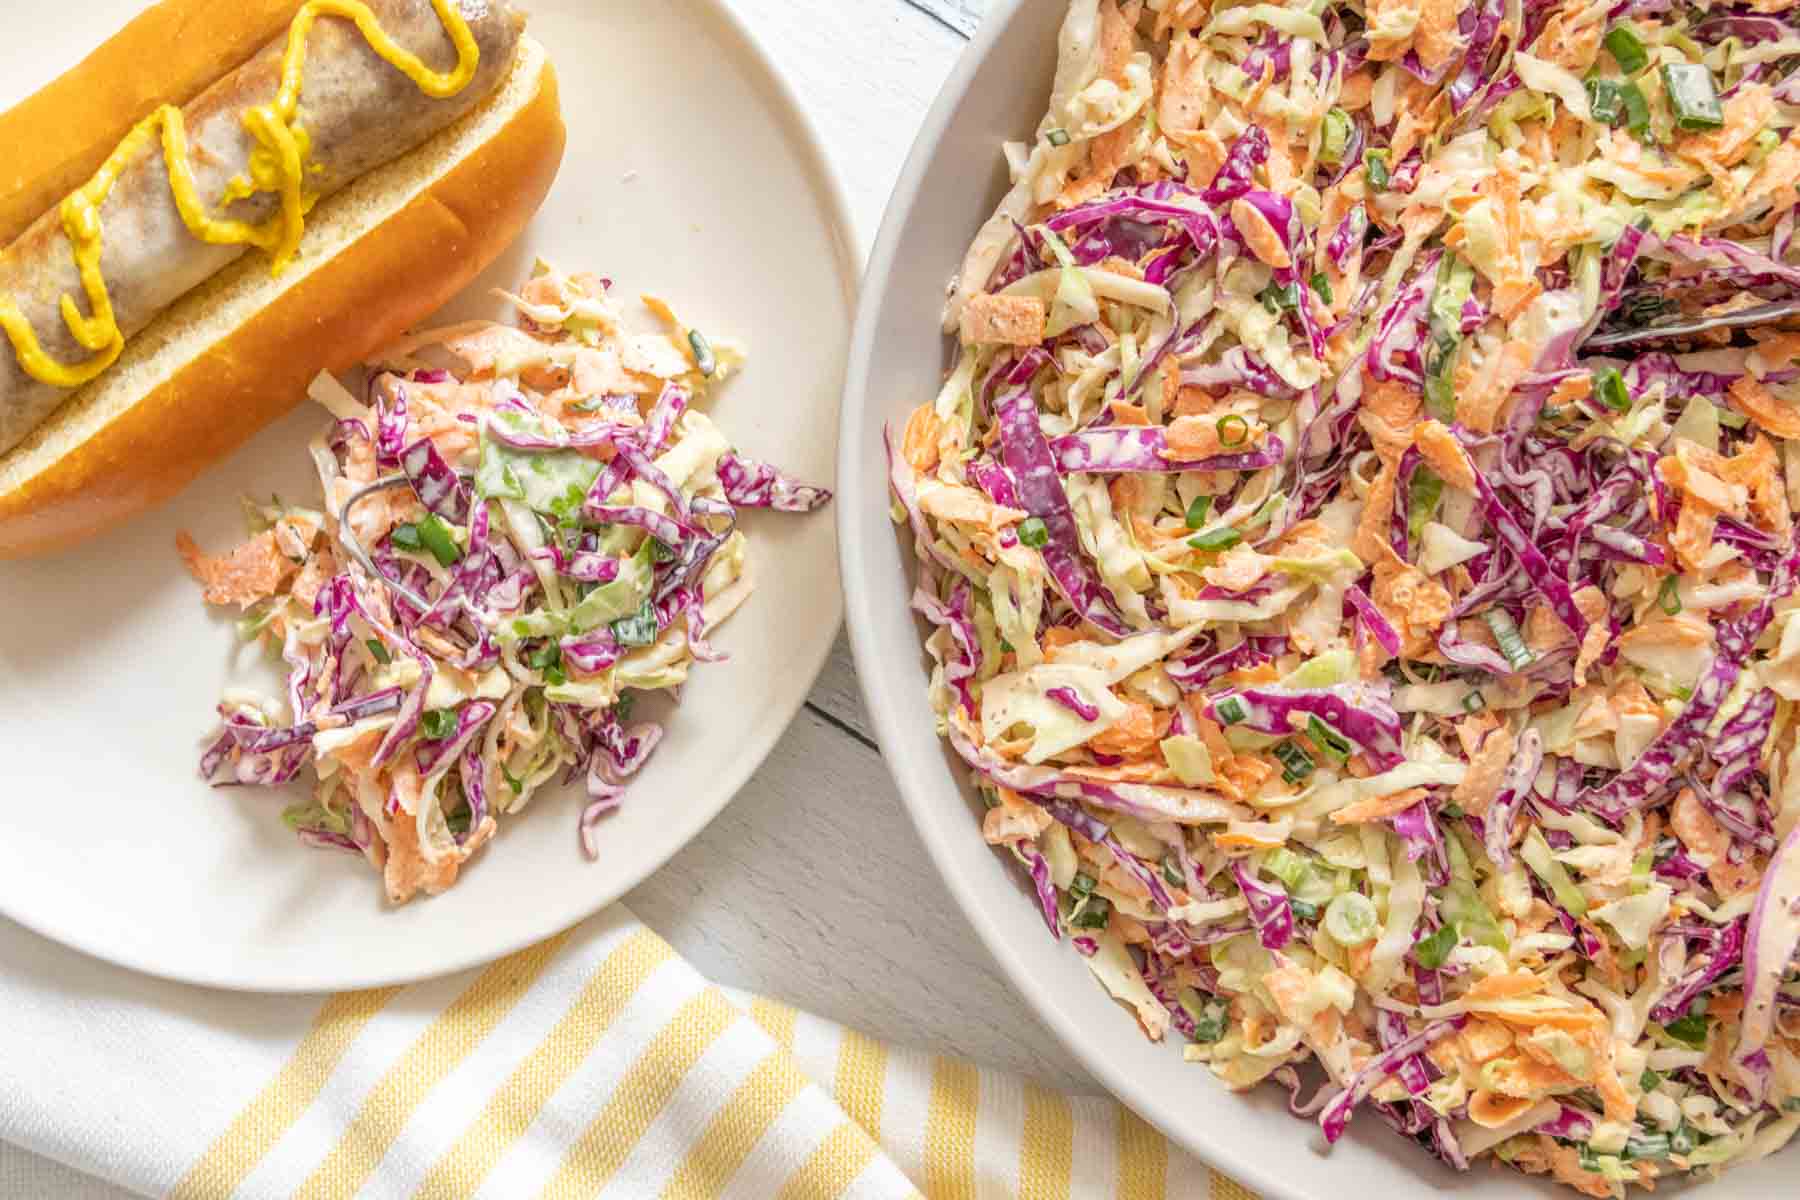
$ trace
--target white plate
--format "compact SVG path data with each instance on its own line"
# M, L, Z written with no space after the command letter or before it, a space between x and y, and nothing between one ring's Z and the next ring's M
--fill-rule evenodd
M1225 1090L1203 1066L1184 1063L1174 1046L1147 1043L1130 1013L1112 1002L1072 950L1047 936L1029 884L1009 859L986 846L979 833L981 810L963 765L937 735L927 700L922 628L907 608L915 574L910 534L899 537L888 517L889 497L880 430L936 394L949 358L938 324L947 281L1008 183L998 147L1006 139L1029 139L1047 103L1064 0L997 0L982 32L944 88L899 179L869 267L851 353L840 446L838 515L848 621L858 672L885 759L948 888L1022 997L1093 1075L1129 1106L1201 1158L1271 1200L1380 1196L1387 1200L1422 1200L1446 1191L1484 1199L1524 1194L1573 1196L1567 1189L1486 1167L1458 1176L1388 1129L1371 1111L1359 1113L1346 1138L1327 1154L1315 1122L1293 1119L1278 1088L1238 1096ZM1794 1194L1794 1152L1734 1171L1700 1193L1717 1200Z
M627 892L700 830L755 770L801 704L842 619L831 517L747 516L759 589L715 639L732 660L697 672L665 740L601 835L599 863L579 853L576 794L543 793L484 850L448 894L389 909L375 874L352 856L303 849L279 821L286 796L261 790L210 790L195 777L196 750L222 685L257 678L259 664L236 650L230 622L207 613L173 550L178 529L219 550L243 535L236 498L249 491L312 498L305 447L323 413L310 405L268 430L168 506L71 553L0 569L0 912L60 941L121 964L185 981L250 990L328 990L405 981L463 968L514 950L572 924ZM831 483L844 340L855 290L855 256L843 193L785 86L735 17L713 0L528 0L534 33L556 60L570 141L551 196L520 242L452 309L452 315L499 314L488 289L521 280L536 255L614 278L620 295L661 294L698 328L748 342L750 366L717 395L716 415L740 447L812 481ZM10 5L0 51L0 106L41 85L130 17L133 0L71 4Z

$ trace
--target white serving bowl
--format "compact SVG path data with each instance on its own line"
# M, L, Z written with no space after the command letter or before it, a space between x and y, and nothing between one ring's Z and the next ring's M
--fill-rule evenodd
M1359 1113L1345 1139L1328 1152L1315 1124L1288 1115L1285 1094L1272 1086L1247 1095L1231 1094L1201 1065L1185 1064L1176 1046L1146 1042L1130 1013L1110 1000L1071 948L1048 937L1025 875L979 837L980 807L962 764L937 735L927 700L922 627L907 608L916 575L911 539L892 525L881 429L937 394L952 349L938 327L947 285L972 237L1007 188L1001 142L1030 138L1047 103L1064 0L997 0L984 27L943 89L897 183L867 274L851 355L840 437L838 521L849 628L860 678L884 756L946 885L1019 994L1090 1072L1125 1103L1203 1160L1272 1200L1339 1197L1419 1200L1446 1191L1480 1199L1527 1194L1576 1196L1573 1191L1484 1165L1460 1176L1392 1132L1372 1111ZM1714 1200L1793 1195L1800 1156L1791 1151L1726 1176L1704 1192Z

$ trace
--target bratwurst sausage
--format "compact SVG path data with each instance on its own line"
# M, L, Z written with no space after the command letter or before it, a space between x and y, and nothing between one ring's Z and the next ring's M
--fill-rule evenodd
M437 100L375 50L352 21L321 14L307 35L296 122L305 141L305 196L323 198L427 140L483 101L508 73L523 22L506 0L452 0L466 21L479 54L472 80L452 96ZM152 138L129 158L98 212L102 231L100 266L119 331L127 337L143 329L160 311L246 253L248 245L204 242L191 231L175 201L161 139ZM211 218L259 225L280 215L282 202L274 192L262 191L221 204L233 179L259 175L257 159L268 156L244 121L246 112L276 100L288 41L284 35L183 108L193 180ZM96 354L76 340L59 309L67 293L85 314L90 306L60 210L39 217L0 257L0 301L11 298L50 358L74 367ZM17 445L72 393L27 374L6 337L0 335L0 455ZM381 31L436 72L455 69L460 54L430 0L364 0ZM305 243L301 242L297 269L304 269Z

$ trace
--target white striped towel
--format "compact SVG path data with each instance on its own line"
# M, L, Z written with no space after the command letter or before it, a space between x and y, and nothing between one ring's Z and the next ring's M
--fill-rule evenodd
M261 997L202 991L122 973L0 922L0 1127L0 1137L145 1194L184 1197L653 1197L761 1200L835 1197L1193 1198L1247 1200L1238 1186L1212 1174L1113 1101L1054 1093L970 1064L899 1050L765 999L727 993L711 985L621 906L482 970L417 985L320 997Z

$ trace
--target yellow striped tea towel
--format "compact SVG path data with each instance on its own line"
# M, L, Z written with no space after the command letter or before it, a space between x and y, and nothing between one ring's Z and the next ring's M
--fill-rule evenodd
M423 984L321 997L267 997L211 992L151 980L87 959L0 921L0 1137L143 1194L210 1200L232 1197L590 1197L773 1200L930 1196L931 1200L1137 1198L1247 1200L1113 1101L1054 1093L966 1063L896 1049L778 1004L717 989L618 905L579 927L482 969Z

